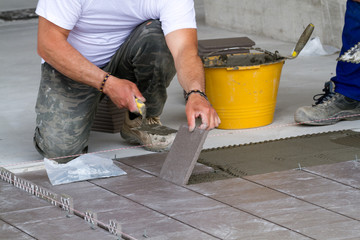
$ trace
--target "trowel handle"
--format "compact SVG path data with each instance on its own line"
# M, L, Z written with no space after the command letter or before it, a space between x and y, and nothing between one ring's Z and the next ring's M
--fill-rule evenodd
M300 37L298 41L292 54L293 59L294 58L298 56L298 55L304 47L310 38L314 30L314 26L313 24L309 24L304 31Z
M135 101L140 114L144 117L146 114L146 108L145 104L140 100L141 99L135 98Z

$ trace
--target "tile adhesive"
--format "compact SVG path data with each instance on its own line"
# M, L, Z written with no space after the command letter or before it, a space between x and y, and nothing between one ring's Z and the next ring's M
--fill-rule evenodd
M283 171L303 167L309 167L353 160L360 158L360 133L349 130L338 131L316 134L307 135L277 140L218 148L203 150L200 155L198 161L203 164L215 168L214 172L210 173L195 175L190 178L189 184L212 181L227 178L248 176L273 172Z

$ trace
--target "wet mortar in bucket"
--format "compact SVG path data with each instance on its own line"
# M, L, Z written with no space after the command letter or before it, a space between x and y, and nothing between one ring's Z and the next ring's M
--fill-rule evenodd
M276 101L282 68L286 59L278 55L265 52L267 53L224 54L224 55L205 57L203 59L205 69L206 85L206 93L211 103L217 112L221 120L221 123L218 128L223 129L239 129L259 127L272 123L276 105Z

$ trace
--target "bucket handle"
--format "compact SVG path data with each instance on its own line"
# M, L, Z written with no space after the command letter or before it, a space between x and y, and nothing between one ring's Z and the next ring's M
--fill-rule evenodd
M262 66L258 65L253 65L255 66L241 66L229 67L225 69L228 71L236 71L247 70L258 69Z

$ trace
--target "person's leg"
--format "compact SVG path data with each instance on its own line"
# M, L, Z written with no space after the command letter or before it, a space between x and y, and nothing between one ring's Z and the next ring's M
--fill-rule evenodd
M297 123L309 125L328 125L336 123L342 120L355 120L360 119L360 64L356 64L338 61L336 71L337 75L329 81L325 83L324 94L318 94L322 96L316 100L315 105L300 107L295 113L294 118ZM341 55L360 41L360 3L348 0L347 4L347 8L345 16L345 23L342 35L343 45L340 55Z
M147 118L144 122L139 116L126 112L124 123L121 129L121 136L130 143L135 143L143 145L145 149L152 151L163 151L169 149L174 139L176 134L175 130L161 125L159 117L163 110L167 97L166 88L168 87L176 72L173 58L166 44L160 21L156 20L149 20L138 26L115 54L108 65L103 69L117 77L129 80L135 83L143 95L146 99L146 112Z
M167 98L166 88L168 87L176 72L173 58L166 44L160 21L156 20L149 20L138 26L123 44L113 57L108 65L103 69L106 71L117 77L129 80L135 83L138 87L140 91L146 99L147 115L151 117L157 117L161 114Z
M336 85L335 92L339 93L345 96L355 100L360 101L360 64L357 64L339 61L337 64L336 72L336 76L332 80ZM342 36L343 45L341 51L340 56L358 43L360 42L360 3L348 0L347 4L347 8L345 16L345 23L343 31Z
M98 90L89 86L79 83L68 78L61 74L48 64L44 63L41 68L42 73L40 86L36 106L37 119L36 120L36 127L34 137L34 143L37 150L46 158L61 158L55 161L62 162L66 162L74 158L73 157L65 158L60 157L75 155L83 153L87 151L88 139L96 108L98 102L101 94Z

